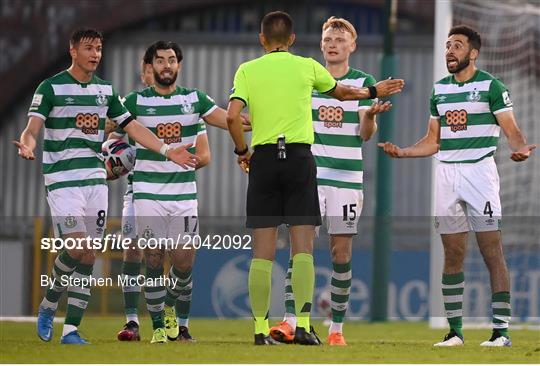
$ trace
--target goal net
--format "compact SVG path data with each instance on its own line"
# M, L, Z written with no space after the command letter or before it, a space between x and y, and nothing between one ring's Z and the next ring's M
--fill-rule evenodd
M540 59L540 2L520 0L502 2L485 0L463 1L452 1L451 9L453 25L463 24L475 28L482 36L482 45L477 63L478 67L501 79L508 88L514 105L514 113L519 127L530 143L540 143L540 123L538 119L540 111L539 93ZM538 149L526 163L517 163L509 159L511 152L506 138L502 132L496 157L500 178L503 214L502 227L504 251L511 277L512 311L512 321L538 325L540 317L540 155ZM478 249L474 235L470 235L467 257L465 263L464 320L465 326L489 325L491 320L491 295L489 274ZM437 276L440 280L441 267Z

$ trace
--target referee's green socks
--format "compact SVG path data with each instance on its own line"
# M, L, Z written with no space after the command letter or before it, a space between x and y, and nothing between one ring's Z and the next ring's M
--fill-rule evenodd
M270 304L271 286L272 266L273 262L269 260L253 258L251 262L248 280L249 296L255 323L255 334L261 333L265 335L269 335L268 313Z
M293 256L292 275L291 281L295 302L295 310L297 318L297 327L305 328L307 332L309 332L310 326L310 316L315 280L314 261L312 255L305 253L299 253Z

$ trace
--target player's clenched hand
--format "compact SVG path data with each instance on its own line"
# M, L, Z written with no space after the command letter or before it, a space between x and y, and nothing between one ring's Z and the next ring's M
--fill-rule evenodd
M188 149L194 145L192 144L183 145L178 147L169 149L167 153L167 158L172 161L179 165L185 169L189 167L195 168L200 158L197 156L189 152Z
M389 142L384 142L386 143L378 143L377 145L382 148L383 148L384 152L388 155L395 158L400 158L404 156L403 150L396 145Z
M392 95L401 92L404 85L404 79L387 79L378 82L374 85L377 91L377 97L383 97Z
M237 157L237 162L242 170L246 173L249 173L249 166L250 162L251 154L248 150L247 153L243 155Z
M27 147L27 146L20 142L16 140L13 140L13 142L18 148L18 154L23 158L29 160L34 160L35 158L33 151Z
M514 161L519 162L526 160L537 146L538 145L532 144L530 145L526 145L511 154L510 158Z
M365 111L365 113L369 116L373 117L377 114L383 113L389 111L392 107L392 105L390 101L385 102L381 101L375 101L370 108Z

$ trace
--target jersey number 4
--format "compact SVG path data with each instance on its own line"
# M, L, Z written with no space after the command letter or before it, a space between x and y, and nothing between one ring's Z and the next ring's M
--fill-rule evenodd
M483 212L485 215L489 215L491 219L493 217L493 213L490 202L491 201L487 201Z

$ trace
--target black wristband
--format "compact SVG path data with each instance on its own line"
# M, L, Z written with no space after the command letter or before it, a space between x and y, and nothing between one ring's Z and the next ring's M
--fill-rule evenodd
M245 148L245 149L241 151L238 151L235 146L234 152L236 155L241 156L245 154L249 151L249 148L247 144Z
M371 85L372 86L368 86L369 94L369 99L373 99L377 97L377 91L375 86Z

